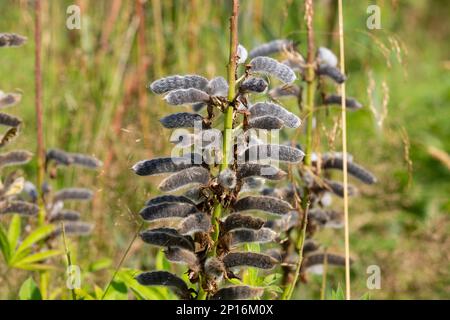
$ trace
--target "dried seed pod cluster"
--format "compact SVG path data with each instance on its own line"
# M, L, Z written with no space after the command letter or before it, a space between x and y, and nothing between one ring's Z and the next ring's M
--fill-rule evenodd
M244 285L231 287L230 279L236 278L249 267L270 270L278 265L279 261L264 253L265 248L277 242L278 232L265 226L294 210L290 203L271 196L258 195L258 189L267 181L281 181L288 175L276 165L280 163L300 164L304 155L303 151L297 148L276 143L272 139L269 143L259 139L258 135L277 134L282 127L298 128L301 122L299 118L279 104L265 102L251 103L267 93L268 81L255 75L260 74L272 76L284 83L290 83L296 79L295 73L286 65L260 55L265 52L275 53L292 47L291 41L284 41L254 51L252 59L235 87L236 97L228 101L229 84L221 76L208 80L198 75L170 76L153 82L148 88L156 94L164 94L167 103L173 105L192 105L195 113L179 112L164 117L161 122L166 129L183 129L171 135L178 151L177 156L144 160L135 164L132 169L137 175L144 176L165 175L159 186L160 191L171 194L158 196L147 201L140 213L142 218L149 223L147 230L141 232L141 239L151 245L162 247L168 260L188 267L189 283L180 284L181 279L164 271L145 272L136 278L140 283L148 285L164 285L174 288L181 298L206 297L212 299L246 299L261 296L265 288ZM225 137L220 130L222 118L219 114L227 112L232 107L234 135L229 142L224 142ZM248 243L259 243L263 252L248 252L244 250ZM244 46L239 46L239 63L244 63L248 57ZM230 153L227 164L222 163L225 143L229 143L227 149ZM197 282L201 289L196 295L193 289L185 290Z

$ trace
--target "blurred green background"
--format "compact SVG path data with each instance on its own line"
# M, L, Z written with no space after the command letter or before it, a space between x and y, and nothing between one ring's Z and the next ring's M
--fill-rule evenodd
M347 92L365 104L362 110L348 115L349 149L356 161L363 164L377 175L379 183L374 186L361 186L360 196L351 199L351 253L355 261L352 274L353 296L357 297L369 292L373 299L435 299L450 298L450 138L450 29L448 25L448 3L444 0L390 0L378 1L344 0L347 83ZM161 128L158 121L169 110L160 99L144 90L147 83L165 74L197 73L209 77L225 74L228 52L228 19L231 4L227 1L175 0L143 0L143 23L140 28L136 1L108 0L43 0L43 34L44 122L46 145L94 155L106 164L99 175L67 171L51 182L55 187L67 185L92 186L97 192L92 208L86 208L85 218L97 224L93 236L80 240L75 262L87 270L100 258L108 258L116 266L139 223L137 213L148 196L156 193L157 178L136 178L129 169L137 160L168 154L171 146L166 142L170 132ZM30 0L1 0L0 5L0 32L16 32L30 38L23 48L2 49L0 60L0 89L6 92L23 91L23 101L11 111L24 119L25 126L16 146L31 150L35 149L33 8ZM239 21L239 42L249 49L268 40L288 37L298 40L300 50L305 51L305 38L302 0L242 0ZM317 45L329 47L338 53L336 0L316 0L314 25ZM140 269L148 268L156 252L136 240L124 265ZM343 230L322 231L320 236L330 251L343 252ZM319 298L321 278L310 277L308 284L301 284L296 298ZM66 8L73 3L81 6L81 30L67 30L66 25ZM367 30L367 6L377 4L381 9L381 30ZM382 277L380 290L368 290L366 269L370 265L379 265ZM11 279L12 287L0 292L0 299L12 295L27 274L16 272ZM88 272L84 281L102 285L109 280L109 272ZM345 280L340 269L329 273L329 288L334 289ZM340 149L340 132L331 145L324 139L323 149ZM323 121L330 128L340 112L335 109ZM34 162L24 169L30 179L34 180L35 168Z

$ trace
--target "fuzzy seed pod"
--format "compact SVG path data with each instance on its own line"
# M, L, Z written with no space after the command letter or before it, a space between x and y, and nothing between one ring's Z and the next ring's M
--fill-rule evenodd
M64 188L66 189L62 189L55 194L53 200L54 202L72 200L82 200L84 201L91 200L93 196L93 192L91 190L83 188Z
M285 85L276 87L269 91L269 95L274 99L285 97L291 97L291 96L295 97L299 97L301 93L301 87L300 87L296 85L292 84L288 86Z
M203 202L211 195L206 191L208 190L201 187L195 187L197 188L192 188L188 190L184 193L185 198L186 197L196 204L198 204Z
M267 56L284 51L289 51L293 49L294 45L293 41L292 40L284 39L277 39L260 45L256 47L250 51L249 56L250 58L254 58L260 56Z
M344 197L344 189L343 185L339 182L330 180L324 179L324 181L326 185L326 189L330 190L332 192L336 195L340 197ZM348 194L349 196L353 196L357 194L357 188L351 185L348 185Z
M169 272L165 271L154 271L150 272L146 272L142 273L135 277L139 284L147 286L164 286L171 287L178 296L182 299L186 300L191 298L191 294L187 285L182 279L175 275Z
M268 57L264 57L260 56L255 58L250 61L251 71L258 73L264 73L275 77L285 83L291 83L296 80L296 76L293 70L288 67L288 66Z
M345 257L339 255L327 253L328 254L320 253L314 253L307 256L301 268L310 272L321 274L323 270L323 266L326 258L328 266L345 266Z
M182 112L169 115L161 119L160 120L161 124L166 128L172 129L177 128L194 128L196 122L201 124L202 128L203 126L203 117L200 115L195 113Z
M273 241L277 235L274 231L268 228L262 228L258 230L246 229L237 229L230 232L231 238L231 246L235 246L242 243L265 243Z
M226 271L225 267L222 261L215 257L211 257L206 260L205 265L205 272L208 277L213 279L216 278L221 278Z
M232 189L236 186L237 180L237 179L236 175L234 171L228 168L226 168L226 169L220 172L218 176L218 183L223 187L228 189Z
M244 215L237 213L233 213L228 216L222 225L222 231L225 233L235 229L252 229L256 230L260 229L264 224L264 220L260 218L248 215Z
M370 172L364 168L355 163L351 161L347 161L347 167L348 173L363 182L367 184L374 184L377 180L375 176ZM343 159L340 157L331 157L323 157L322 164L322 168L326 170L327 169L334 169L343 170Z
M351 110L357 110L362 108L362 104L355 99L350 97L347 97L345 101L346 108L350 109ZM326 105L331 105L333 104L337 105L341 105L342 97L338 95L329 95L324 99L323 103Z
M265 183L265 180L261 178L255 177L250 177L243 179L243 185L241 189L241 192L256 191L257 191L263 188Z
M0 125L8 126L13 127L18 127L22 122L22 120L14 116L4 113L0 113Z
M255 163L246 163L238 165L237 170L237 175L238 179L242 179L250 177L262 177L266 179L273 180L280 180L284 179L287 175L287 173L280 169L274 166Z
M319 225L323 227L330 228L342 228L343 226L343 214L340 212L333 210L325 210L317 208L309 210L308 215L308 216L310 220L315 222Z
M237 63L240 64L244 64L248 57L248 52L246 48L240 44L239 44L237 48L237 55L239 58Z
M289 58L281 62L281 63L286 65L293 70L293 71L298 72L303 75L304 73L305 61L303 57L303 56L300 55L295 57Z
M255 117L251 118L249 122L249 128L268 130L277 130L282 128L284 124L284 122L280 119L275 117L269 116L264 116L260 117Z
M6 132L0 139L0 148L5 146L14 140L14 139L18 134L19 132L17 127L11 127L13 128L9 128Z
M211 220L206 214L202 212L198 212L187 217L182 221L179 228L178 227L178 232L183 235L192 235L198 232L208 232L211 227Z
M217 291L210 299L213 300L244 300L261 297L264 292L264 288L257 288L246 286L232 286L230 287L223 288Z
M303 253L304 257L305 255L316 251L320 249L320 247L315 241L311 239L306 239L303 246Z
M196 254L191 251L185 249L174 247L170 247L163 251L164 252L167 259L168 260L175 263L185 264L192 270L196 272L200 270L199 262L197 257Z
M291 205L287 202L283 200L272 197L266 196L248 196L238 200L233 206L234 210L238 212L242 211L253 210L258 210L263 211L269 213L280 215L286 214L292 210Z
M276 117L280 119L284 122L287 127L292 128L296 128L300 126L301 122L299 118L294 114L288 111L281 106L273 103L264 102L260 102L253 105L249 110L250 114L251 114L251 118L257 117L268 116Z
M144 220L149 221L168 218L181 217L186 217L191 214L196 212L197 210L195 206L191 204L185 203L160 203L162 204L151 205L144 208L139 213Z
M26 181L24 184L23 191L30 199L31 202L36 202L38 197L38 193L37 189L35 185L29 181Z
M166 203L178 203L195 204L185 196L167 195L163 195L148 200L145 204L146 206L150 206L155 205Z
M319 47L317 54L317 59L318 57L319 64L325 64L332 67L336 67L338 63L338 60L336 56L330 49L323 47Z
M347 80L346 76L341 73L340 70L334 67L324 64L319 66L317 70L317 74L321 76L325 76L328 77L334 81L339 84L341 84Z
M268 84L264 79L256 77L252 77L242 82L239 88L241 92L253 92L260 93L264 92L267 88Z
M1 201L0 204L0 215L5 214L18 214L26 216L35 216L39 212L39 208L37 205L23 201L15 200L13 201Z
M76 211L66 210L62 210L58 212L51 215L49 219L51 221L49 222L62 221L76 221L80 220L81 216L81 214L80 213Z
M282 162L294 163L298 163L302 161L304 156L304 152L299 149L284 145L275 145L264 144L258 145L251 146L245 150L244 157L245 155L245 161L248 162L264 161L265 160L270 159Z
M277 232L283 232L289 230L297 225L299 220L298 213L297 211L290 211L289 213L284 215L280 218L275 220L267 221L264 225L264 227L269 228Z
M177 230L169 228L159 228L157 229L147 230L140 233L140 237L141 237L143 241L149 244L162 247L178 247L186 249L194 252L194 246L191 240L179 234Z
M223 77L219 76L214 78L209 81L207 88L207 93L212 96L221 96L225 97L228 95L228 91L229 87L227 82Z
M46 162L53 161L60 165L68 166L73 163L74 160L72 156L68 153L62 150L56 149L49 149L46 154Z
M64 231L66 235L81 236L86 236L92 233L92 231L94 227L93 225L89 223L76 221L77 222L70 222L64 223ZM60 226L52 233L51 237L55 237L62 234L62 227Z
M226 255L223 259L224 264L227 269L235 267L245 266L258 268L261 269L272 269L278 262L277 260L268 255L250 252L233 252Z
M210 97L208 94L203 91L197 89L191 88L189 89L181 89L170 92L164 99L171 105L177 105L192 104L209 101Z
M196 184L204 185L208 184L210 176L208 170L202 167L192 167L173 174L163 180L160 184L158 188L162 191L167 192L175 191L189 185Z
M178 75L174 75L157 80L150 84L148 88L157 94L162 94L173 90L194 88L200 90L205 90L208 83L207 79L201 76L195 75L188 75L182 76Z
M0 168L8 166L21 165L26 163L30 161L33 155L33 154L27 151L23 150L16 150L18 151L13 151L6 153L0 154Z
M17 34L11 33L0 33L0 47L15 47L23 45L26 42L27 38Z
M100 168L103 164L102 162L95 158L84 154L76 153L72 153L71 155L73 160L73 164L81 166L87 168L91 169L95 169Z
M201 164L202 155L195 154L191 154L186 156L181 157L177 157L157 158L149 160L144 160L137 163L131 168L137 175L144 176L148 176L168 173L172 173L180 171Z
M0 109L3 108L12 106L20 102L22 96L21 94L13 93L5 93L1 91L0 92Z

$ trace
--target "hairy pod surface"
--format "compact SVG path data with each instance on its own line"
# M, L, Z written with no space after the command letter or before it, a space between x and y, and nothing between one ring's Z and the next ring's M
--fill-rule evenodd
M238 165L237 170L237 175L238 179L244 179L250 177L260 177L271 180L281 180L288 176L286 172L274 166L262 164L254 163L246 163Z
M26 216L35 216L39 212L39 208L37 205L23 201L18 200L14 200L12 201L1 201L0 204L0 214L15 214L15 213Z
M266 144L260 144L251 146L245 150L244 155L246 162L254 162L266 160L271 159L277 161L291 163L298 163L302 161L304 156L304 152L299 149L284 145Z
M14 151L11 151L7 153L0 154L0 167L12 166L16 165L20 165L28 163L31 159L33 155L33 154L28 151L24 150L18 150Z
M277 237L277 233L272 230L268 228L262 228L257 230L247 229L237 229L230 231L231 239L231 247L242 243L265 243L273 241Z
M184 196L168 195L162 195L148 200L145 204L147 206L155 205L165 203L181 203L194 204L191 200Z
M351 161L347 161L347 167L348 173L363 182L367 184L374 184L377 180L375 176L370 172L361 166ZM327 169L334 169L343 170L343 158L339 157L331 157L323 157L322 164L322 168L326 170Z
M211 228L211 221L210 217L206 214L202 212L197 212L197 213L190 215L184 219L181 223L179 229L178 227L178 232L183 235L192 235L198 232L208 232Z
M175 173L166 178L160 183L159 188L162 191L166 192L175 191L187 186L194 184L201 185L207 185L209 181L210 177L209 171L202 167L191 167Z
M194 75L174 75L160 79L153 82L148 86L150 90L157 94L161 94L166 93L173 90L194 88L200 90L205 90L208 84L208 80L202 76Z
M223 77L219 76L214 78L210 80L207 86L207 93L212 96L220 96L225 97L228 95L228 91L229 87L227 82Z
M249 65L251 66L251 71L257 73L262 73L267 74L273 76L277 78L281 81L285 83L291 83L296 80L296 76L293 70L286 65L278 62L274 59L268 57L261 56L254 58L250 61Z
M175 263L185 264L192 270L196 272L198 272L200 268L198 259L195 253L192 252L192 251L181 248L175 247L170 247L166 249L165 248L164 252L167 259L168 260Z
M218 183L223 187L229 189L231 189L235 187L237 182L237 178L235 172L232 170L228 168L226 168L226 169L220 172L218 176Z
M273 98L292 97L299 97L301 93L301 88L296 85L292 84L288 86L284 85L285 86L279 86L274 88L269 91L269 96Z
M49 221L51 222L62 221L76 221L80 220L81 216L81 215L79 212L70 210L61 210L53 214L49 217Z
M22 120L21 119L11 115L4 113L0 113L0 125L8 126L13 127L18 127L22 122Z
M252 77L242 82L239 88L241 92L251 92L260 93L264 92L267 88L268 84L264 79L256 77Z
M222 232L228 232L235 229L242 229L240 228L259 230L264 224L264 220L260 218L247 215L243 215L239 213L235 213L228 215L222 225Z
M203 117L200 115L195 113L181 112L179 113L171 114L167 116L160 119L161 124L166 128L170 129L181 128L194 128L196 123L200 123L203 124Z
M83 201L91 200L93 196L93 192L91 190L83 188L64 188L66 189L62 189L55 194L53 200L54 202L72 200L79 200Z
M249 111L251 115L251 118L266 116L271 116L276 117L280 119L284 122L287 127L292 128L296 128L300 126L301 122L299 118L294 114L288 111L281 106L274 103L266 102L259 102L250 107Z
M266 196L248 196L238 200L233 206L234 210L238 212L246 211L251 210L257 210L278 215L283 215L289 212L293 209L289 203L283 200L274 197Z
M64 223L64 231L66 235L81 236L86 236L91 234L94 227L93 224L88 223L79 221L71 222ZM55 237L62 234L62 226L59 226L52 234L53 237Z
M230 268L244 266L253 267L261 269L272 269L279 262L270 256L263 254L251 252L231 252L226 255L223 259L226 268Z
M326 64L322 64L321 66L320 64L317 70L317 74L321 76L325 76L331 79L335 82L339 84L341 84L345 82L347 78L346 77L346 76L342 74L340 70L334 67L330 66Z
M210 300L242 300L261 297L264 292L264 288L257 288L246 286L233 286L229 287L223 288L217 291L217 293L212 296Z
M156 204L148 206L142 209L139 213L143 219L149 221L167 218L180 217L186 217L191 214L195 213L197 210L195 206L191 204L187 203L159 203L161 204Z
M270 116L262 116L260 117L254 117L250 119L249 123L249 127L252 128L256 129L273 130L277 130L282 128L284 124L284 122L280 119L276 117Z
M137 175L144 176L148 176L168 173L172 173L180 171L194 166L198 166L201 162L202 156L198 154L189 154L191 155L180 157L175 157L157 158L148 160L144 160L137 163L131 168Z
M135 278L141 285L150 286L163 286L172 287L180 298L185 299L190 299L190 292L187 285L182 279L175 275L169 272L165 271L153 271L151 272L145 272L140 274Z
M27 38L23 36L17 34L11 33L0 33L0 47L15 47L23 45L26 42Z
M172 105L176 105L193 104L203 102L207 102L210 100L210 96L205 92L194 88L188 89L181 89L169 92L165 98L168 104Z
M267 56L284 51L289 51L293 49L294 45L293 41L292 40L284 39L278 39L262 44L256 47L250 51L249 56L250 58L254 58L260 56Z
M342 97L343 96L333 94L325 97L323 103L326 105L341 105ZM358 110L362 108L363 107L361 103L356 100L356 99L351 97L347 97L345 100L345 104L347 109L354 110Z
M0 109L7 107L10 107L20 102L22 96L21 94L13 93L5 93L1 91L0 92Z
M332 67L337 67L338 61L338 59L334 53L329 49L325 47L320 47L318 48L317 57L320 65L321 64L325 64Z
M168 228L160 228L156 229L142 231L140 235L143 241L149 244L162 247L178 247L193 251L194 249L193 243L185 237L179 234L177 230Z

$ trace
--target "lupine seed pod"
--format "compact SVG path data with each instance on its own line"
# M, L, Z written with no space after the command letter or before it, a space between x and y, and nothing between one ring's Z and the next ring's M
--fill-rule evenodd
M250 177L262 177L266 179L273 180L281 180L288 176L286 172L274 166L255 163L246 163L238 165L237 170L237 175L238 179L242 179Z
M186 283L182 279L175 275L169 272L165 271L154 271L150 272L146 272L142 273L134 278L142 285L149 286L165 286L173 288L176 294L182 299L190 299L191 295L188 287Z
M226 169L220 172L218 176L218 183L223 187L228 189L232 189L236 186L237 180L237 179L236 175L234 171L228 168L226 168Z
M240 228L259 230L264 224L264 220L260 218L247 215L243 215L239 213L234 213L227 216L226 220L222 223L222 231L225 233L235 229L242 229Z
M249 122L249 127L252 128L256 129L273 130L277 130L282 128L284 124L284 122L280 119L276 117L270 116L264 116L260 117L252 117Z
M241 92L253 92L260 93L264 92L267 88L268 84L264 79L256 77L252 77L242 82L239 88Z
M260 56L267 56L284 51L288 51L293 49L294 45L294 44L292 40L284 39L277 39L260 45L256 47L250 51L249 56L250 58L254 58Z
M362 104L355 99L351 97L349 97L345 99L345 103L346 107L347 108L351 110L357 110L362 108ZM323 102L326 105L330 105L334 104L337 105L341 105L342 97L339 95L335 95L334 94L326 96Z
M343 185L339 182L330 180L324 179L325 185L326 183L326 188L333 192L336 195L340 197L343 197L344 195L344 189ZM357 188L351 185L348 185L348 194L349 196L353 196L357 194Z
M255 177L250 177L243 179L243 185L240 192L255 191L262 189L264 187L265 181L263 178Z
M66 235L79 236L86 236L91 234L94 227L92 224L84 222L77 221L75 222L70 222L64 223L64 231ZM62 227L60 226L52 233L51 237L55 237L62 234Z
M328 254L320 253L315 253L307 256L302 266L302 268L307 269L316 265L323 265L326 257L328 265L339 266L345 266L345 257L339 255L327 253Z
M189 185L196 184L204 185L208 184L210 178L209 171L202 167L191 167L193 168L188 168L173 174L163 180L160 184L158 188L162 191L167 192L175 191Z
M198 213L190 215L184 219L182 221L179 228L178 227L178 232L183 235L192 235L198 232L208 232L211 227L211 220L206 214L202 212L198 212Z
M293 163L298 163L302 161L304 156L304 152L299 149L284 145L266 144L258 145L251 146L245 150L244 156L246 162L255 162L267 160L269 159L282 162Z
M140 237L141 237L143 241L149 244L162 247L178 247L193 251L194 247L193 243L185 237L179 234L177 230L168 228L159 228L157 229L147 230L140 233Z
M27 38L23 36L17 34L11 33L0 33L0 47L14 47L23 45L26 42Z
M264 225L264 227L269 228L277 232L281 232L289 230L297 225L299 220L298 216L298 212L293 210L279 218L279 219L267 221Z
M326 210L318 208L315 208L310 210L309 209L308 216L310 219L318 224L323 227L332 228L342 228L343 226L343 216L342 212L340 212L333 210Z
M3 108L12 106L20 102L22 96L21 94L13 93L5 93L1 91L0 92L0 109Z
M54 202L72 200L91 200L93 196L93 192L91 190L83 188L66 188L58 191L54 196L53 200Z
M229 87L227 82L223 77L219 76L214 78L209 81L207 88L207 93L212 96L222 96L226 97L227 96Z
M185 203L159 203L161 204L151 205L146 207L142 209L139 213L144 220L149 221L167 218L180 217L186 217L191 214L196 212L197 210L195 206L191 204Z
M323 47L319 47L317 54L317 59L318 57L319 64L324 64L328 65L332 67L336 67L338 62L338 60L336 56L330 49Z
M18 127L22 122L22 120L14 116L4 113L0 113L0 125L8 126L13 127Z
M194 88L200 90L205 90L208 83L207 79L201 76L195 75L187 75L183 76L179 75L174 75L157 80L150 84L148 88L157 94L162 94L173 90Z
M347 161L347 167L348 173L363 182L367 184L374 184L377 180L375 176L370 172L364 168L355 163L351 161ZM326 170L327 169L334 169L343 170L343 159L340 157L323 157L322 163L322 168Z
M210 96L205 92L194 88L188 89L181 89L172 91L165 96L165 100L171 105L176 105L193 104L202 102L206 102L210 100Z
M161 124L166 128L172 129L177 128L194 128L195 124L200 123L203 127L203 117L200 115L195 113L181 112L179 113L171 114L167 116L160 119Z
M73 159L73 164L92 169L96 169L102 166L103 164L102 162L94 157L83 154L77 153L72 153L71 155Z
M269 213L280 215L286 214L292 210L291 205L287 202L283 200L274 197L264 196L248 196L238 200L233 206L234 210L238 212L252 210L256 210L263 211Z
M304 74L305 62L303 56L299 56L296 58L289 58L281 62L281 63L286 65L293 70L293 71L298 72L301 74Z
M239 57L238 64L244 64L248 57L248 52L246 48L240 44L239 44L237 48L237 56Z
M81 218L81 214L80 213L76 211L66 210L62 210L58 212L53 214L49 217L50 222L61 221L77 221Z
M243 300L261 297L264 292L264 288L258 288L246 286L232 286L230 287L222 288L215 293L210 299L213 300Z
M279 262L270 256L263 254L251 252L231 252L226 255L223 259L224 264L226 268L231 268L243 266L253 267L261 269L272 269Z
M24 182L24 186L23 190L28 197L29 197L31 202L36 202L38 197L38 193L37 189L35 185L29 181Z
M2 167L25 164L30 161L33 155L33 154L28 151L24 150L19 150L1 154L0 155L0 168Z
M0 147L4 147L5 146L14 140L14 138L18 135L18 131L19 132L17 127L11 127L13 128L9 128L6 132L0 139Z
M145 204L147 206L156 205L166 203L179 203L194 204L191 200L184 196L168 195L162 195L148 200Z
M53 161L60 165L63 165L68 166L73 163L74 159L73 158L69 153L62 150L56 149L49 149L46 154L46 162Z
M39 212L39 208L37 205L23 201L18 200L15 200L11 201L1 201L0 204L0 214L18 214L28 216L35 216Z
M296 128L300 126L301 122L299 118L294 114L288 111L281 106L273 103L265 102L260 102L253 105L249 110L251 117L271 116L276 117L280 119L284 122L287 127L292 128Z
M347 80L346 76L341 73L340 70L334 67L324 64L319 66L317 70L317 74L321 76L326 76L333 80L334 81L339 84L341 84Z
M219 278L223 276L223 275L226 271L225 267L222 261L215 257L211 257L206 260L205 265L205 267L204 265L206 275L210 278Z
M242 243L265 243L273 241L277 235L274 231L268 228L262 228L258 230L246 229L235 229L230 232L231 238L231 247Z
M250 61L251 71L257 73L262 73L270 75L275 77L285 83L291 83L296 80L296 76L293 70L288 67L287 65L280 63L272 58L260 56L255 58Z
M185 249L174 247L170 247L163 251L164 252L167 259L168 260L175 263L186 264L189 268L195 272L198 272L200 269L199 262L197 257L196 254L191 251Z
M204 202L209 196L207 189L205 189L201 187L197 187L187 190L183 195L196 204L198 204Z
M181 157L177 157L157 158L149 160L144 160L137 163L131 168L137 175L144 176L148 176L168 173L172 173L180 171L201 164L202 155L197 154L191 154Z
M314 240L310 239L306 239L303 246L303 253L304 257L305 255L316 251L320 249L320 245L315 242Z
M301 92L301 87L300 87L296 85L292 84L288 86L280 86L276 87L269 91L269 95L274 99L278 98L294 96L295 97L299 97Z

